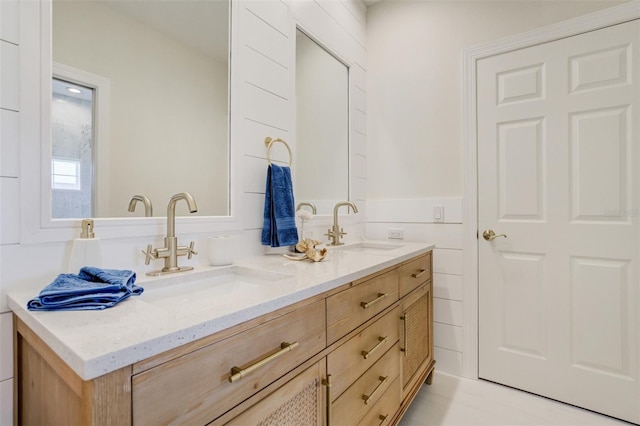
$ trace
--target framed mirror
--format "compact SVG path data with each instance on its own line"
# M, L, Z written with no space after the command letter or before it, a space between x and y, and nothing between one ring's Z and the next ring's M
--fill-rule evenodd
M296 203L303 202L312 202L317 208L317 214L332 214L335 203L349 199L349 67L343 62L298 28L296 34L296 78L295 85L296 107L296 142L294 186Z
M144 195L153 202L154 216L165 216L167 202L173 194L187 191L197 200L199 216L230 216L230 83L230 2L223 0L152 0L140 1L118 0L92 0L76 1L52 0L52 55L53 63L51 117L51 184L42 189L51 193L51 219L92 217L107 218L145 216L144 206L138 205L134 212L127 211L133 195ZM184 206L178 203L177 214L190 215Z

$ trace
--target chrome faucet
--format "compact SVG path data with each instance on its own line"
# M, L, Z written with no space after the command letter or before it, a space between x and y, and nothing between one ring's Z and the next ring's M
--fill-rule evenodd
M317 214L317 210L315 204L311 202L301 202L297 205L296 210L296 211L300 210L302 206L309 206L312 210L313 215Z
M185 271L194 269L189 266L178 267L177 257L186 255L189 259L198 254L194 249L194 242L192 241L189 246L178 246L177 239L175 235L175 211L176 203L181 199L187 202L190 213L197 213L197 206L193 197L188 193L184 192L173 195L168 203L167 212L167 236L164 238L165 246L161 248L153 249L151 244L147 245L147 250L142 252L146 255L145 264L148 265L152 259L164 258L165 265L162 270L150 272L146 275L154 276Z
M339 227L338 222L338 211L339 207L343 206L347 206L353 209L354 213L358 213L358 210L356 206L353 202L346 201L344 202L339 202L335 205L333 215L333 227L324 235L328 236L331 241L331 245L335 246L339 245L343 245L345 243L340 242L340 238L346 234L343 229Z
M130 212L134 212L138 201L142 202L144 204L145 212L145 217L153 217L153 209L152 204L149 198L143 195L134 195L131 199L129 203L128 210Z

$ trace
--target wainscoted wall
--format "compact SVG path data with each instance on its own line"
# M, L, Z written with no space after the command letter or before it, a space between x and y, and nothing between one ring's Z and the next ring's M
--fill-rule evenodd
M369 239L380 240L387 240L389 230L403 230L404 241L431 242L436 245L433 256L434 314L434 326L435 354L438 370L461 376L463 351L462 346L463 332L462 289L462 250L463 242L462 219L462 198L451 198L437 199L427 199L367 200L366 234ZM441 219L434 219L434 206L442 206ZM388 240L400 243L402 240Z
M239 221L223 221L204 232L178 221L176 229L180 241L195 241L200 254L190 261L181 258L183 264L202 265L207 264L206 237L217 234L233 234L238 241L237 256L258 255L271 252L260 245L266 172L265 137L283 137L295 151L295 105L294 101L295 25L299 24L322 44L332 50L351 65L350 81L352 146L350 162L352 166L351 197L358 205L361 213L341 220L341 224L349 232L348 239L354 239L364 233L363 219L366 208L366 73L365 34L366 8L360 0L321 1L272 0L237 2L233 1L238 14L237 28L231 29L238 38L237 67L232 70L238 97L233 113L241 119L231 135L232 144L238 155L233 160L241 199L238 204ZM22 286L43 287L65 269L71 249L71 240L20 244L21 216L32 215L39 206L30 204L20 193L19 178L27 171L40 170L38 159L27 158L34 144L39 144L38 135L20 133L19 120L26 122L39 119L23 111L39 110L38 105L21 103L20 99L32 99L39 82L30 80L26 64L34 60L33 43L37 36L24 33L25 25L17 26L21 19L33 19L32 13L24 13L19 1L1 0L0 9L0 263L0 425L11 424L13 407L12 319L6 303L6 295L9 290ZM135 226L127 227L129 238L102 238L103 255L110 267L135 269L139 273L158 268L158 264L146 266L140 251L149 243L160 246L165 232L164 222L159 223L155 236L140 234ZM331 215L317 217L304 226L319 240L331 221ZM275 160L286 161L286 152L273 149L272 156ZM29 0L23 1L31 7L37 3ZM101 236L99 225L95 232Z
M2 1L0 5L0 165L0 244L16 244L19 238L18 229L19 212L17 202L19 189L18 168L19 84L19 42L18 9L16 2ZM13 385L12 340L12 318L5 308L0 310L0 360L0 425L12 424ZM2 291L2 280L0 276L0 291ZM1 273L4 268L0 268Z

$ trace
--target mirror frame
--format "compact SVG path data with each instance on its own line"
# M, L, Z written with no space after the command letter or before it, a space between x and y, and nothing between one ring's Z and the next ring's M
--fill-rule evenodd
M68 241L78 237L81 219L52 219L50 214L51 192L44 189L50 187L50 175L46 173L50 169L51 154L50 143L51 79L53 72L51 45L52 15L52 0L20 2L20 115L20 210L21 222L20 243ZM229 198L229 216L181 216L176 218L176 224L180 226L181 233L203 233L215 231L241 230L242 226L239 208L242 203L242 177L239 171L242 153L238 144L239 124L238 105L239 82L238 61L239 39L238 34L239 6L237 1L227 0L230 5L230 54L228 75L229 81ZM121 238L166 235L166 216L149 218L141 217L95 218L96 234L102 238ZM158 204L156 209L163 213L165 204ZM164 203L170 200L157 200Z
M352 117L352 104L353 80L352 69L354 63L338 51L341 49L335 49L331 48L330 44L324 42L322 37L314 34L307 26L299 16L294 16L291 34L291 49L292 53L291 67L293 74L291 85L291 93L295 94L295 76L297 71L296 62L296 30L301 32L341 63L347 67L348 97L347 103L348 119L348 125L347 154L348 158L347 183L347 192L348 200L343 201L353 201L353 165L352 132L353 132ZM333 222L333 211L325 213L319 213L314 216L314 222L313 226L320 226L331 225ZM339 217L345 217L346 220L345 225L353 224L355 214L349 209L338 211ZM295 136L295 143L296 151L298 146L296 116L297 106L294 101L293 129ZM314 200L303 200L296 198L296 203Z

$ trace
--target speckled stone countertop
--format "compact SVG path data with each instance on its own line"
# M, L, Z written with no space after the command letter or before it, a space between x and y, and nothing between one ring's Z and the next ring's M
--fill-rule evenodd
M363 248L353 244L330 249L326 259L317 263L289 260L279 255L269 255L246 258L229 267L198 267L193 271L159 277L138 276L137 284L145 288L143 295L131 297L112 308L99 311L28 311L25 306L47 283L38 288L22 288L8 295L9 307L25 323L62 359L84 380L90 380L142 360L340 286L421 254L435 248L430 244L399 242L396 247L386 242L367 242L370 246Z

